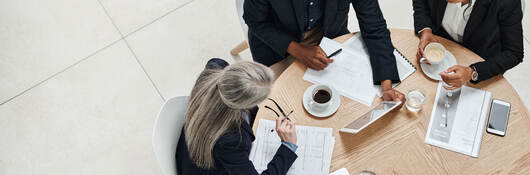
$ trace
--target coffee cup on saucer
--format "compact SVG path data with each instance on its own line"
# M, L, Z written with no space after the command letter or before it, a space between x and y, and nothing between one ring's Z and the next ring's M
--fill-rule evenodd
M439 43L429 43L424 49L424 58L421 58L420 61L422 63L426 61L427 60L431 65L432 66L437 66L441 64L447 57L447 51L443 45Z
M436 80L442 80L439 74L444 71L448 69L448 68L457 64L456 60L453 54L446 49L442 44L433 42L427 45L424 49L424 57L420 59L420 65L424 73L430 78Z
M328 117L334 114L338 109L340 105L340 95L335 89L330 86L322 84L316 84L307 88L303 95L302 102L304 109L310 114L316 117Z
M327 109L330 105L333 93L332 89L329 87L325 85L317 85L313 90L311 94L312 94L312 97L310 102L309 103L310 107L317 111L323 111Z

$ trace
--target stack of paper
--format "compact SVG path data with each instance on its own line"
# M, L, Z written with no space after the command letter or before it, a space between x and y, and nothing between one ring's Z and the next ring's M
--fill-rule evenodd
M329 64L327 68L321 71L317 71L312 69L307 69L303 79L313 83L324 84L331 86L337 90L342 95L346 97L357 101L365 105L369 106L376 95L381 95L381 90L379 86L374 85L369 54L360 34L356 34L343 44L334 41L324 37L319 45L327 55L332 53L339 49L343 49L341 53L332 58L334 62ZM416 71L416 68L401 54L395 49L394 53L399 76L402 81Z
M426 137L425 142L429 144L474 157L478 157L480 147L486 123L486 120L492 96L490 92L463 86L460 91L448 91L443 88L441 83L439 83L438 89Z
M326 69L319 71L311 69L307 69L303 79L314 83L325 84L331 86L344 96L357 101L365 105L370 106L376 94L373 83L369 58L367 56L359 54L343 48L342 52L334 57L333 58L334 62L328 65ZM341 48L341 44L327 38L323 38L320 45L323 50L328 55Z
M332 154L334 146L334 139L331 128L325 128L305 126L296 126L297 138L297 142L298 148L296 152L298 157L287 173L289 175L325 175L329 173ZM271 161L277 150L281 145L281 140L275 131L271 132L275 127L275 122L273 121L260 119L257 131L257 135L251 151L250 158L256 168L260 173L267 168L267 164Z

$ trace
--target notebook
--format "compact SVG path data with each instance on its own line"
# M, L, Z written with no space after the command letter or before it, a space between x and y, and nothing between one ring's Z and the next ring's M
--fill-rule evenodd
M481 143L492 98L492 94L486 91L465 86L458 91L449 91L442 87L442 83L440 81L438 88L425 140L425 143L474 157L478 157Z

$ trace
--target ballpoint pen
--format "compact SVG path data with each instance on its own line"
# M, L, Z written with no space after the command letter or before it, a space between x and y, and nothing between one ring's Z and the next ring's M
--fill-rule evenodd
M338 54L343 50L341 49L338 50L334 52L328 56L326 57L329 58L330 58Z

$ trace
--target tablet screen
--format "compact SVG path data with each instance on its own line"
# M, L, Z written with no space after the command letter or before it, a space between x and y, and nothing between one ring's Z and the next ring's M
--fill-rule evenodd
M400 102L386 101L384 101L354 121L343 128L347 132L352 132L356 133L364 128L390 111L400 104Z

